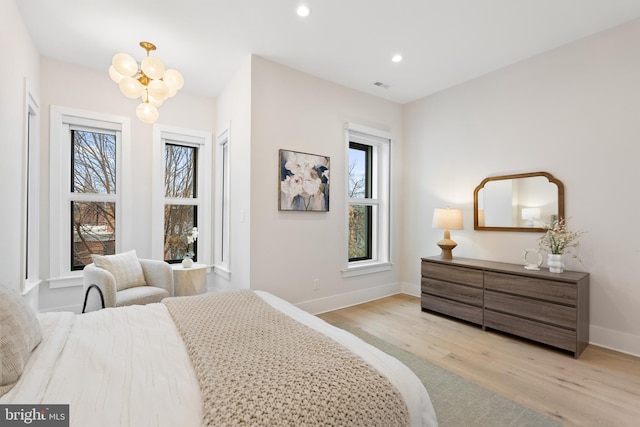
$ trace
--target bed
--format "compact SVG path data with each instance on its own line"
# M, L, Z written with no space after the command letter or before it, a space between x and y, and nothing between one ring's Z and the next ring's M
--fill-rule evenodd
M268 293L248 290L165 299L162 303L106 309L81 315L65 312L37 314L35 319L42 338L31 352L16 383L4 388L0 404L69 404L71 426L174 426L229 425L385 425L437 426L437 420L428 394L420 380L401 362L345 331L335 327Z

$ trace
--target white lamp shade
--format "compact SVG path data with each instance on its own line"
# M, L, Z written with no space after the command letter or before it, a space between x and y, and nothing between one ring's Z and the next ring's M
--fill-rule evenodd
M137 73L138 69L138 65L133 57L125 53L119 53L114 55L112 59L112 64L116 71L120 74L126 77L132 77Z
M521 216L523 220L526 220L539 219L541 214L541 210L542 209L533 207L533 208L529 207L531 208L522 208L521 212Z
M121 83L120 82L125 76L117 72L117 71L113 65L112 64L109 68L109 75L112 80L117 84Z
M169 89L165 82L161 80L151 80L148 84L147 89L150 96L157 100L163 101L169 97Z
M165 69L164 65L161 60L155 57L145 57L141 63L141 68L144 74L151 79L161 79L165 73Z
M137 98L141 96L143 89L142 84L136 79L132 77L125 77L119 82L119 87L121 91L126 97L131 98Z
M463 225L462 210L458 209L444 208L445 209L437 208L434 211L433 220L432 224L433 228L437 228L447 230L459 230L463 229Z
M155 105L148 103L142 103L137 106L136 111L136 115L138 119L145 123L151 124L157 121L159 114L157 107Z

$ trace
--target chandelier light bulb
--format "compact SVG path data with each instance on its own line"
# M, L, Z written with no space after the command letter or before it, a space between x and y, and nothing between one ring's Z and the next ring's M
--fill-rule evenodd
M163 80L169 88L170 96L176 95L174 94L183 87L184 83L184 79L181 73L176 70L172 69L166 70L164 75Z
M138 71L138 65L133 57L125 53L117 53L112 59L112 64L116 71L120 74L126 77L131 77L135 75Z
M121 83L119 82L126 76L124 76L116 71L115 67L112 64L109 68L109 75L113 81L117 84Z
M152 104L156 106L156 107L160 107L163 103L163 101L156 99L151 96L147 95L145 97L144 93L142 97L143 102L147 102Z
M119 87L122 93L127 97L132 99L137 98L141 96L143 90L143 86L138 80L133 77L125 77L119 82Z
M144 103L139 104L136 110L136 115L138 119L145 123L150 124L156 122L159 116L158 110L156 106L152 104L147 102L142 102Z
M155 99L163 101L169 97L169 88L166 83L161 80L151 80L148 85L147 88L149 95Z
M148 56L143 59L141 64L141 68L144 74L151 79L161 79L165 73L165 69L164 65L160 59L153 57Z

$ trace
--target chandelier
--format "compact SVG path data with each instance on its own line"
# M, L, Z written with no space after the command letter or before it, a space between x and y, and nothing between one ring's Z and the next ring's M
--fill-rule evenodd
M151 43L143 41L139 44L148 53L139 65L133 57L125 53L119 53L113 56L112 63L109 69L109 74L112 80L119 85L121 92L130 99L141 98L142 102L136 107L136 116L144 123L155 123L159 116L158 107L168 98L174 96L184 83L183 75L175 69L165 69L164 65L160 59L148 56L150 51L156 50L156 46Z

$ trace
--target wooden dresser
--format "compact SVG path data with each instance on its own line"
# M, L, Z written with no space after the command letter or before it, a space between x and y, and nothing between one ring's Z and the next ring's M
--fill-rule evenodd
M480 325L484 329L488 328L508 333L552 346L572 353L577 359L589 343L589 273L566 271L559 274L551 273L545 268L538 271L527 270L521 265L461 258L446 261L439 257L422 258L421 275L421 306L423 310L440 313Z

